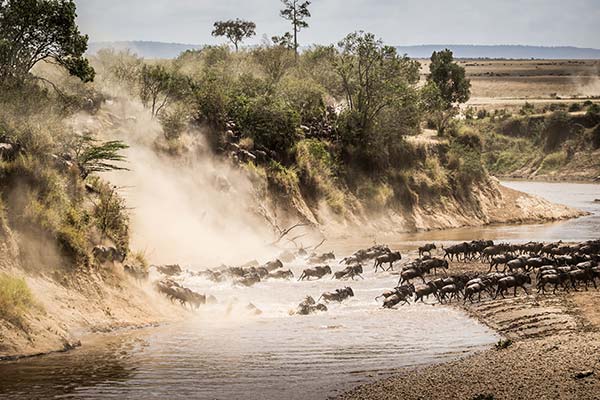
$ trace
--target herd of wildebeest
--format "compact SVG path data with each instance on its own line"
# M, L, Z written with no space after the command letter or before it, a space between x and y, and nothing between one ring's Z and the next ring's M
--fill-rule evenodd
M331 274L331 279L344 280L363 279L363 266L371 263L375 273L379 271L387 271L398 276L397 286L374 298L382 301L384 309L432 298L441 303L461 300L465 302L481 301L482 295L495 299L507 295L511 290L515 297L519 288L529 295L527 287L534 283L538 293L575 290L585 286L585 291L591 286L597 288L596 280L600 280L600 240L593 240L575 244L530 242L522 244L498 243L485 240L476 240L438 248L432 243L418 248L418 257L403 264L400 270L394 271L394 264L402 259L401 254L384 245L375 245L367 249L362 249L338 262L339 270L334 272L331 266L336 259L334 253L308 254L302 249L296 252L286 251L277 259L261 265L254 261L238 267L223 266L189 274L217 282L230 281L235 285L252 286L262 281L272 279L294 279L294 274L289 268L284 270L284 262L288 263L300 258L310 265L301 272L298 281L322 279ZM178 265L157 266L157 271L168 277L156 282L157 289L173 301L196 308L203 304L215 302L215 297L202 295L184 287L171 278L183 272ZM346 286L331 292L325 292L316 300L309 295L291 312L304 315L319 311L327 311L327 302L341 302L355 295L351 287ZM449 262L476 262L489 264L488 272L474 272L450 273Z

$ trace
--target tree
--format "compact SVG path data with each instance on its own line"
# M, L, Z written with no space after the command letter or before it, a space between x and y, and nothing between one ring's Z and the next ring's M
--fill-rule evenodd
M334 61L334 67L341 80L349 111L354 114L354 124L361 135L366 135L373 127L379 115L388 108L397 107L401 108L403 101L408 93L414 91L414 86L419 80L419 64L405 56L399 56L394 47L384 45L381 40L376 40L373 34L360 31L349 34L338 45L338 55Z
M123 162L127 159L119 152L128 148L126 144L121 141L116 140L104 142L100 142L90 134L76 136L75 140L70 147L74 155L74 160L80 171L81 179L86 179L91 173L98 172L102 172L114 170L128 170L114 163Z
M234 46L237 53L238 50L238 44L243 41L244 38L248 38L255 35L256 24L250 21L240 20L239 18L234 20L218 21L214 23L214 29L211 34L216 37L219 36L225 36Z
M140 73L140 97L145 107L150 107L152 116L155 117L167 106L173 101L181 97L185 91L186 83L185 78L176 73L171 73L162 65L150 65L144 64Z
M70 74L75 76L86 82L93 81L95 72L83 55L87 49L88 36L80 33L76 24L76 6L73 0L0 0L0 84L5 84L10 78L20 82L26 78L33 67L40 61L46 61L58 64L67 69Z
M293 36L288 32L287 32L281 36L273 36L271 39L272 41L275 45L286 49L293 50L294 48Z
M436 104L435 112L445 114L438 119L440 123L438 127L438 132L442 134L451 118L458 112L458 105L469 100L470 96L470 81L466 79L464 67L461 66L454 62L452 50L445 49L439 52L433 52L431 57L430 72L427 79L429 87L425 93L431 97L426 101ZM435 94L439 99L434 100L431 96Z
M305 1L301 3L297 0L281 0L284 6L284 7L280 12L281 17L291 22L293 33L293 48L297 58L298 52L298 44L297 35L300 30L309 26L305 19L311 17L310 11L307 9L311 3L310 1ZM287 33L287 38L291 34ZM282 36L286 38L286 35Z

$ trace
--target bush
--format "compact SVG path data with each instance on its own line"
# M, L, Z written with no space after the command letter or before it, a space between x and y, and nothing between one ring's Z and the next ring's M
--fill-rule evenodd
M238 112L235 119L239 128L244 136L252 138L255 148L262 149L267 149L277 154L280 160L284 162L289 161L292 148L299 139L298 129L300 122L300 118L294 109L280 102L268 98L264 98L253 99L247 102Z
M510 339L501 339L495 344L495 348L498 350L502 350L505 349L509 347L513 344L513 341Z
M599 123L591 132L591 142L594 149L596 149L600 148L600 125Z
M566 163L567 159L567 155L564 151L559 151L547 155L543 160L539 170L540 173L544 173L549 172L556 170Z
M559 111L554 113L546 120L542 134L544 138L544 147L545 151L549 152L554 150L562 144L571 134L572 127L569 115L561 111Z
M24 317L26 312L32 307L34 303L32 294L24 279L16 278L5 273L0 273L0 318L24 329Z
M568 111L571 112L577 112L582 110L582 105L579 103L573 103L569 106Z

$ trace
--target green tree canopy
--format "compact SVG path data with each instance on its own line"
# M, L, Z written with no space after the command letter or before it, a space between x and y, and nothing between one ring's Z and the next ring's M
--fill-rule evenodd
M357 117L356 123L359 130L366 133L372 129L377 118L385 110L400 105L408 92L414 91L414 86L419 80L419 64L405 56L399 56L394 47L385 45L372 34L360 31L348 35L338 45L339 54L334 61L334 67L341 80L348 107Z
M50 61L62 66L86 83L93 80L95 72L83 55L87 49L88 36L80 33L75 21L76 15L76 6L73 0L0 0L0 84L6 83L8 79L15 79L20 82L27 76L34 65L41 61Z
M470 96L470 82L465 75L465 68L454 62L452 50L445 49L445 50L433 53L431 57L430 72L428 80L436 84L443 99L449 107L457 103L463 103L469 100Z
M243 41L244 38L248 38L255 35L256 24L254 22L242 20L238 18L234 20L218 21L214 23L214 29L211 34L216 37L219 36L225 36L234 46L237 53L239 43Z
M280 12L281 17L291 22L293 35L287 33L281 37L291 39L291 36L293 36L293 48L297 57L298 51L298 44L297 35L300 30L309 26L306 19L312 16L308 8L312 2L308 1L301 2L297 0L281 0L284 6L284 7Z

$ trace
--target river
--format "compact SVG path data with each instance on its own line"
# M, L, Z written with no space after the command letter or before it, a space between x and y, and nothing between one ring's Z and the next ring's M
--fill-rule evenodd
M202 292L213 294L219 299L230 299L228 303L207 306L184 322L161 327L86 338L82 347L73 351L0 364L0 398L21 399L55 398L98 399L146 399L150 398L189 399L323 399L348 389L354 385L391 374L401 368L445 361L486 348L499 339L492 331L457 310L428 304L404 306L397 310L382 310L373 297L394 286L397 278L386 273L374 274L369 267L364 280L349 283L356 296L340 305L331 305L327 313L308 316L290 316L289 312L306 295L317 297L323 292L343 286L340 282L328 279L312 282L263 281L251 288L234 288L228 283L214 284L195 277L186 276L185 285ZM591 215L575 220L549 224L498 226L427 232L400 236L389 243L392 247L409 248L426 241L458 241L482 238L515 241L542 240L584 240L597 238L600 225L600 204L593 201L600 196L600 185L585 184L526 182L510 181L505 185L588 211ZM365 243L346 243L335 249L353 251ZM255 317L245 308L250 301L263 313ZM304 266L302 262L289 264L296 275Z

